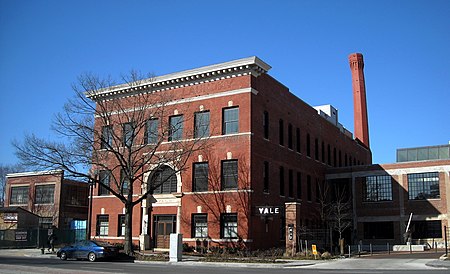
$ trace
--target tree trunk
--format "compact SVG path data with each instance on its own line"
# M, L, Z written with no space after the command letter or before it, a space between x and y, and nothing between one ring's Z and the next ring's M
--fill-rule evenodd
M340 255L343 256L344 254L344 239L342 238L339 239Z
M132 224L133 206L131 202L129 202L125 204L125 236L124 249L124 253L130 256L134 255L133 254L132 232Z

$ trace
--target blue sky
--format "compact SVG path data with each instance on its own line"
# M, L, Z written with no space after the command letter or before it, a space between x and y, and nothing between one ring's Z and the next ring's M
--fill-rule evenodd
M91 72L101 75L119 76L134 69L159 75L256 55L273 67L269 73L310 105L332 104L338 109L340 122L353 132L353 108L350 70L347 57L350 53L359 52L364 54L371 145L374 164L395 162L396 148L446 144L450 141L449 111L450 91L450 0L346 1L268 1L264 0L228 1L113 1L46 1L0 0L0 124L0 164L13 164L17 162L11 143L13 139L22 140L24 133L34 133L40 137L54 138L50 126L54 115L62 110L63 105L72 95L71 85L81 73Z

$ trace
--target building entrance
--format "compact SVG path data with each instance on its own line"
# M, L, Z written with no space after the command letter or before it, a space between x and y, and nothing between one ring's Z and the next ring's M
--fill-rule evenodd
M154 233L155 247L158 248L165 249L169 249L170 247L170 235L171 233L175 233L176 229L176 215L157 215L155 216L154 217Z

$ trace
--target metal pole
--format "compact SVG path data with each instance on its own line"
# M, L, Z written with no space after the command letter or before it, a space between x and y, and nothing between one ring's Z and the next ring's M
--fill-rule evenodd
M349 252L349 259L351 256L351 246L350 245L348 246Z
M371 257L373 254L373 252L372 243L370 243L370 251Z
M390 254L390 245L388 242L387 245L388 254Z
M92 209L93 191L93 182L91 181L89 181L90 194L89 201L88 215L88 219L87 230L86 239L89 240L91 235L91 231L92 215Z
M444 230L445 246L445 253L447 258L448 256L448 248L447 239L448 241L447 236L447 228L448 227L444 226Z

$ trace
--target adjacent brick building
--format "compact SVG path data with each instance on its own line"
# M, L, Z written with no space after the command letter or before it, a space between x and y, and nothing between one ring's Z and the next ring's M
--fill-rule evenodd
M449 217L450 199L448 199L450 192L450 162L449 151L450 145L404 149L399 149L396 154L400 155L397 163L351 167L329 170L327 176L327 182L332 185L345 185L352 191L353 235L353 241L377 244L399 244L408 241L419 244L427 243L431 246L436 243L443 247L444 237L444 227L449 227ZM409 228L410 236L405 233L411 216L411 222ZM417 153L423 156L417 157Z
M62 229L69 229L72 221L81 220L87 220L88 210L88 184L81 182L65 179L63 171L48 171L46 172L28 172L7 174L6 179L6 188L5 207L20 207L39 216L39 227L46 228L56 227Z
M320 227L317 199L319 189L324 184L327 170L331 168L370 165L372 160L368 140L368 125L365 98L362 55L358 54L350 56L355 91L357 95L355 113L366 120L358 122L358 133L355 137L339 123L336 109L329 105L314 108L297 97L286 87L268 74L270 66L257 57L252 57L156 77L145 81L132 88L122 85L103 90L95 95L97 100L108 100L112 98L135 98L165 94L172 99L163 117L148 117L149 125L155 121L169 126L174 120L182 122L182 127L173 132L163 143L161 149L175 138L188 139L188 133L201 131L209 136L211 147L208 151L197 152L188 159L188 168L176 174L161 187L157 189L152 197L153 207L149 208L149 200L144 200L140 210L134 210L133 221L133 241L144 249L149 247L145 240L150 238L151 247L168 248L168 234L178 231L183 234L183 241L191 245L206 238L211 244L224 245L231 243L243 244L252 249L261 249L279 246L284 247L286 239L286 222L284 211L286 203L297 205L298 223L307 227ZM94 190L91 237L112 241L122 241L124 233L124 205L98 185ZM159 170L151 170L144 176L143 181L149 183L173 167L169 165ZM102 125L98 116L95 126L126 133L127 124ZM144 146L155 127L149 126L140 143ZM115 114L119 116L127 113L123 111ZM142 186L134 186L135 191ZM189 116L195 119L185 119Z

